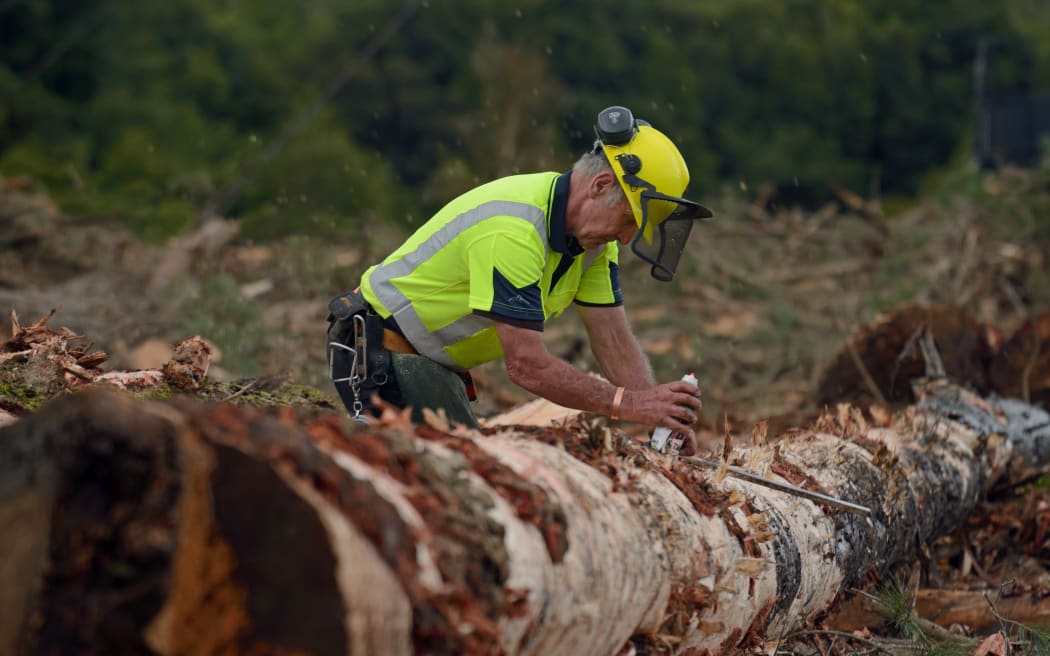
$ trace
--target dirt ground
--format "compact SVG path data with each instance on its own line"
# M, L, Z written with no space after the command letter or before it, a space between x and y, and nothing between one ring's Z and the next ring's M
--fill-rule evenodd
M849 335L882 314L907 303L951 305L976 322L1009 335L1027 319L1050 310L1050 171L1008 171L964 178L906 210L887 217L877 203L841 190L840 200L812 213L772 208L762 201L727 195L714 221L697 227L677 280L669 284L652 281L645 266L630 253L622 254L622 278L629 319L661 382L696 370L704 396L703 426L712 450L726 428L735 436L749 435L755 422L773 417L775 426L797 425L813 418L829 400L818 393L826 367ZM0 178L0 306L31 323L57 307L51 326L67 326L110 354L107 368L146 369L166 361L175 342L198 333L216 345L219 353L209 374L216 379L283 374L328 393L322 341L328 297L355 286L362 271L405 237L393 229L377 228L365 243L333 243L301 238L257 245L239 237L234 223L207 224L161 247L144 243L122 229L115 218L66 217L31 179ZM1001 491L986 503L965 530L935 546L917 588L971 589L1012 584L1011 590L1050 597L1050 497L1042 485ZM533 398L509 382L501 363L478 367L479 416L496 414ZM544 336L551 351L585 370L595 370L579 320L570 312L550 324ZM823 652L831 636L799 643ZM625 427L641 435L644 427Z

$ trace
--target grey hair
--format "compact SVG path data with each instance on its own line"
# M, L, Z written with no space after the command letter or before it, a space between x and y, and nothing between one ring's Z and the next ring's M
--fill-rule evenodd
M604 171L614 172L608 160L603 152L586 152L577 160L572 169L573 173L578 173L590 178ZM621 186L617 184L605 200L606 205L611 208L623 201L626 197Z

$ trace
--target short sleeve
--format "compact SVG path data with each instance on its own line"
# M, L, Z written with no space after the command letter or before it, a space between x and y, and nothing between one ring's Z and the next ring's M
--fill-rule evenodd
M501 231L485 235L471 242L467 250L467 265L469 269L469 304L472 310L521 322L542 322L545 317L539 284L543 273L545 254L537 239L528 234Z

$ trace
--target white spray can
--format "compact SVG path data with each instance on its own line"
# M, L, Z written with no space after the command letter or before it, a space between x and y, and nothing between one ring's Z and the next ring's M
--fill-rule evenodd
M661 453L665 453L677 454L685 439L683 435L663 426L659 426L653 432L649 443L649 447ZM692 372L682 377L682 381L698 387L698 380Z

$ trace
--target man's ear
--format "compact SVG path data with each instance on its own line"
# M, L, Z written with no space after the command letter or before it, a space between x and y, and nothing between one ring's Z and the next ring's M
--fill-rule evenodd
M595 175L592 179L588 189L589 195L593 198L602 196L608 192L612 185L617 184L614 175L611 171L602 171Z

